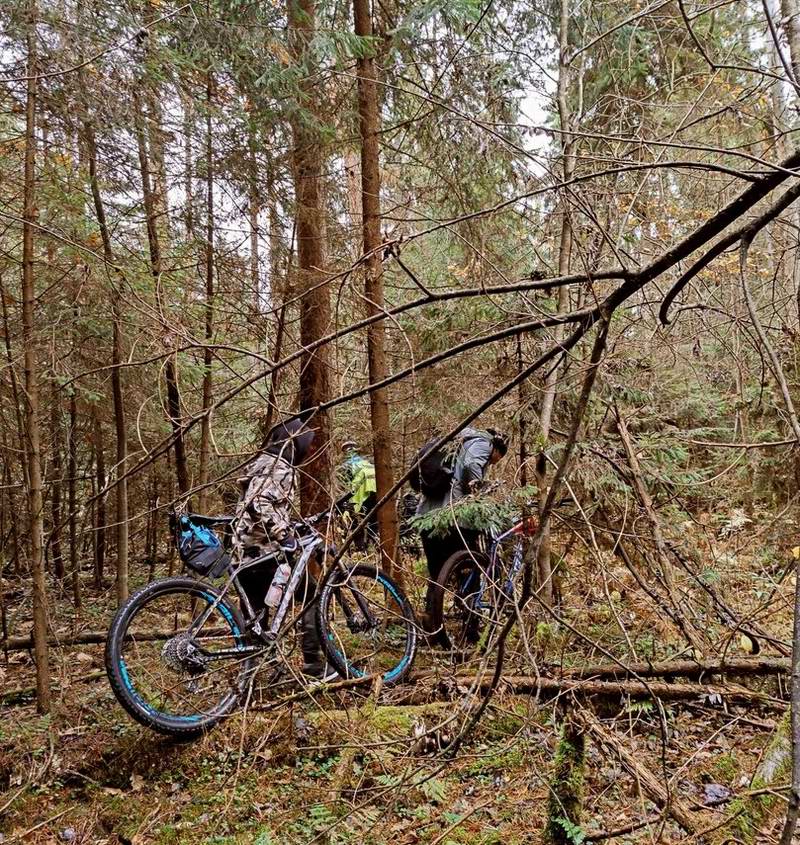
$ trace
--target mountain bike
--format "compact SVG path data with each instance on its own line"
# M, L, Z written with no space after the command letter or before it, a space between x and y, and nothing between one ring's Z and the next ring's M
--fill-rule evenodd
M514 612L518 606L524 557L523 539L527 536L533 536L539 528L536 518L529 517L514 524L510 529L489 538L486 551L476 550L458 551L446 560L428 595L429 635L436 644L459 655L475 648L485 640L492 626L497 625L507 613Z
M312 561L323 561L335 552L314 526L331 516L329 510L294 525L300 547L281 601L272 615L254 608L239 579L247 569L283 561L280 551L227 564L227 578L221 587L198 577L169 577L153 581L132 595L117 611L107 636L105 658L107 674L117 699L132 718L159 733L187 737L207 731L241 706L256 671L271 665L273 680L287 671L290 634L302 614L313 610L319 639L328 660L342 678L382 678L384 684L395 684L406 678L415 658L418 628L411 605L399 586L381 570L367 565L348 566L342 560L329 568L316 585L308 567ZM235 518L186 514L184 518L207 529L230 527Z

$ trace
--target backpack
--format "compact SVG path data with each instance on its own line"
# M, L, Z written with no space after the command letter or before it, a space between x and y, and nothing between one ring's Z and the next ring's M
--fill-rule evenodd
M439 438L436 437L425 443L416 454L412 463L412 472L408 482L413 490L427 497L440 499L447 495L452 487L454 458L459 449L453 449L454 443L445 444L437 449L435 445ZM460 442L456 440L456 445L460 446Z
M454 469L457 458L464 444L474 439L488 437L487 432L466 428L451 441L437 449L433 448L440 437L435 437L423 445L413 459L409 483L413 490L430 498L444 498L451 490L454 479ZM488 431L494 434L493 430Z
M230 559L217 536L209 528L192 522L190 518L184 515L177 519L174 531L176 544L181 560L191 569L202 576L217 578L224 572L229 563Z

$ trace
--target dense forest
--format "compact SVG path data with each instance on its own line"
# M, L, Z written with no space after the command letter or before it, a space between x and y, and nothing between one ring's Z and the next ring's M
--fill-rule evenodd
M800 808L800 451L800 180L800 4L795 0L546 0L294 0L247 3L240 0L9 0L0 7L0 293L3 369L0 396L0 843L399 843L793 843ZM407 594L416 640L413 667L401 678L340 670L341 679L319 685L267 671L249 671L231 718L185 742L158 735L128 718L109 684L102 651L113 615L142 587L187 573L173 541L169 513L233 514L239 500L239 476L274 426L300 412L314 422L315 444L298 473L295 515L309 518L342 501L341 465L348 442L375 467L375 492L365 509L332 508L321 532L320 573L377 567ZM457 520L491 538L520 526L492 560L499 568L463 642L431 633L431 580L419 534L436 530L436 515L414 516L409 487L424 443L457 449L471 429L501 431L509 450L457 506ZM296 645L279 646L279 663L295 660ZM280 636L288 644L300 628L292 622ZM406 613L399 591L387 605Z

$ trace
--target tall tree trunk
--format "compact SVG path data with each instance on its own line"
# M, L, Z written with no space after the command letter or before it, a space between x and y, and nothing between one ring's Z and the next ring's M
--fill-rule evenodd
M14 409L17 426L17 434L19 447L18 451L22 478L27 490L30 483L26 455L26 444L24 436L25 426L23 420L23 412L20 399L20 394L16 372L16 366L12 349L10 325L8 315L7 298L2 273L0 273L0 306L2 310L4 342L11 393L14 405Z
M521 488L528 485L528 449L527 444L528 410L527 380L522 380L518 386L518 404L519 462L518 481ZM523 349L522 336L518 335L516 339L516 355L517 375L524 370L523 359Z
M182 424L180 395L175 360L176 356L171 356L167 361L165 367L165 377L167 393L167 413L173 429L175 439L174 446L174 455L178 490L181 496L187 495L190 487L184 441L181 429Z
M313 73L303 73L300 101L311 113L310 117L296 113L292 115L293 149L293 173L295 186L298 269L298 286L300 294L300 343L306 348L325 335L330 322L330 296L328 287L325 283L324 212L322 181L322 139L314 124L320 113L317 86ZM307 514L323 510L330 504L330 425L328 412L314 415L312 424L317 433L312 452L300 473L300 490L302 511ZM329 398L329 353L326 346L305 355L301 362L299 393L299 405L301 410L317 407ZM316 19L315 0L287 0L290 51L298 64L308 59L308 46L315 33Z
M145 121L140 95L134 91L133 98L134 114L137 142L151 271L160 308L161 262L161 250L157 219L158 211L157 198L153 191L151 177ZM167 395L167 415L172 425L175 441L173 445L178 489L181 495L185 495L190 487L180 415L180 397L175 356L170 356L165 363L165 379Z
M35 192L37 77L37 8L34 0L28 7L29 18L26 35L27 60L26 65L27 86L23 197L24 201L23 222L22 266L23 330L25 378L24 412L25 420L25 438L29 476L28 485L28 510L30 530L30 567L32 579L34 657L36 665L36 690L37 712L49 713L51 701L49 655L47 640L47 596L43 548L43 497L39 411L39 394L35 315L36 300L34 272L34 243L33 236L37 215L35 200Z
M215 257L214 250L214 168L213 161L212 108L214 79L209 69L206 81L206 189L207 197L206 220L205 269L205 324L204 369L202 389L202 410L206 412L211 407L213 386L212 365L213 359L211 345L213 338L214 288ZM198 498L200 512L205 512L209 496L207 489L211 448L211 419L209 414L205 412L201 424L199 479L200 492Z
M260 194L258 187L258 169L256 151L256 133L254 121L250 118L248 128L248 210L250 233L250 279L253 313L257 315L261 312L261 290L259 260L260 256L259 237Z
M61 541L62 523L62 495L63 477L60 396L57 381L53 377L52 386L51 411L50 415L52 450L52 481L50 502L52 524L49 543L54 575L59 579L63 579L65 575Z
M363 251L366 256L365 271L365 295L368 317L385 311L381 248L381 234L379 141L380 119L375 67L373 56L361 51L357 62L358 74L358 98L361 140L361 195ZM390 491L394 484L388 390L383 388L370 393L370 403L377 495L380 500ZM383 565L391 574L396 560L398 530L397 513L393 497L378 510L378 522ZM384 321L377 321L367 328L368 366L370 383L379 382L387 376ZM353 0L355 35L366 38L372 37L370 0Z
M69 513L68 520L68 526L70 545L70 569L72 584L73 602L76 609L81 608L80 578L77 527L77 440L76 436L77 426L77 400L74 388L70 393L69 410L69 424L67 440L68 448L68 460L67 469L68 477L67 500ZM75 306L75 314L77 314L77 306Z
M183 114L184 153L184 168L183 173L185 198L184 211L184 223L188 240L193 242L194 236L194 176L193 143L195 124L195 118L194 105L191 92L181 89L181 99Z
M267 403L267 413L264 422L264 429L263 434L266 436L272 426L276 416L277 406L277 393L280 381L280 370L273 369L270 375L270 384ZM284 302L280 308L278 314L278 320L272 359L276 362L281 359L284 338L287 306Z
M290 297L290 276L293 259L293 247L296 229L296 219L293 229L290 247L286 258L285 269L282 265L283 241L277 203L277 199L274 189L274 179L270 179L270 190L268 196L269 235L270 257L270 283L269 304L271 309L276 309L280 301L272 360L277 361L281 359L287 318L287 301ZM272 425L277 411L277 397L283 370L273 369L270 375L270 382L267 413L264 423L264 433L268 432Z
M797 0L780 0L782 16L781 23L785 31L789 48L789 55L795 86L800 85L800 11ZM795 249L793 251L795 294L797 313L800 320L800 257L797 252L800 248L800 236L794 232L793 237ZM795 209L794 216L794 224L800 223L800 209ZM795 119L792 126L786 128L790 130L795 129L797 124ZM797 100L797 91L795 87L795 100Z
M119 293L116 293L113 300L112 383L116 444L116 464L117 484L115 488L117 554L116 577L116 589L118 605L124 604L129 594L128 578L129 558L128 489L127 478L125 478L127 455L127 434L124 401L121 378L122 348Z
M561 0L560 11L559 70L557 86L557 98L561 130L563 182L568 182L572 177L575 165L572 140L569 134L571 123L567 99L569 76L568 54L569 0ZM544 506L548 492L548 470L545 452L551 426L560 367L554 365L545 379L539 418L541 449L537 458L535 470L540 507ZM550 606L557 597L558 592L552 571L551 556L550 529L548 523L542 532L537 563L539 597ZM572 233L569 216L569 207L565 193L562 197L562 217L559 250L559 275L568 274L572 242ZM563 285L558 292L557 312L563 312L568 306L569 288ZM564 336L564 325L554 328L554 343L560 343Z
M107 515L106 510L106 495L104 491L107 482L105 462L105 455L102 428L98 408L93 405L92 410L93 436L96 467L96 483L97 487L96 496L94 535L94 585L97 590L102 589L105 564Z
M10 461L5 461L3 467L3 483L7 491L8 509L3 511L0 515L0 537L2 541L2 547L0 547L0 635L4 641L4 647L6 662L8 662L8 650L7 643L9 636L5 591L5 569L6 563L11 557L8 552L7 538L10 533L14 547L13 554L15 558L19 554L16 545L16 532L14 531L16 520L13 516L9 519L11 530L7 535L5 515L14 513L13 506L14 500L10 467Z
M127 431L121 370L123 342L122 338L121 289L117 284L112 291L112 367L111 374L116 443L116 473L118 480L115 489L117 561L116 572L116 589L118 604L122 604L128 597L129 528L128 523L128 483L125 474L127 458ZM88 159L90 188L103 247L104 257L109 266L114 266L114 255L98 179L96 142L92 123L87 119L84 124L84 142Z

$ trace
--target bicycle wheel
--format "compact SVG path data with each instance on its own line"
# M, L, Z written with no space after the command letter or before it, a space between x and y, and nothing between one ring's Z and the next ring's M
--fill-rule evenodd
M455 553L445 562L428 596L428 609L432 639L442 647L460 653L471 650L478 644L489 619L487 615L492 596L485 576L488 566L488 557L483 553L464 550Z
M196 630L191 630L220 595L218 590L194 579L179 577L156 580L138 591L119 609L111 625L106 643L105 657L106 669L112 688L120 704L136 721L156 731L175 736L191 736L209 729L228 715L237 707L252 661L249 654L237 655L245 646L243 621L237 609L225 600L220 601Z
M399 683L407 675L413 665L417 642L417 625L412 607L404 594L391 578L376 568L360 565L347 570L332 569L322 585L317 612L318 631L329 661L344 678L355 678L381 674L385 684Z

